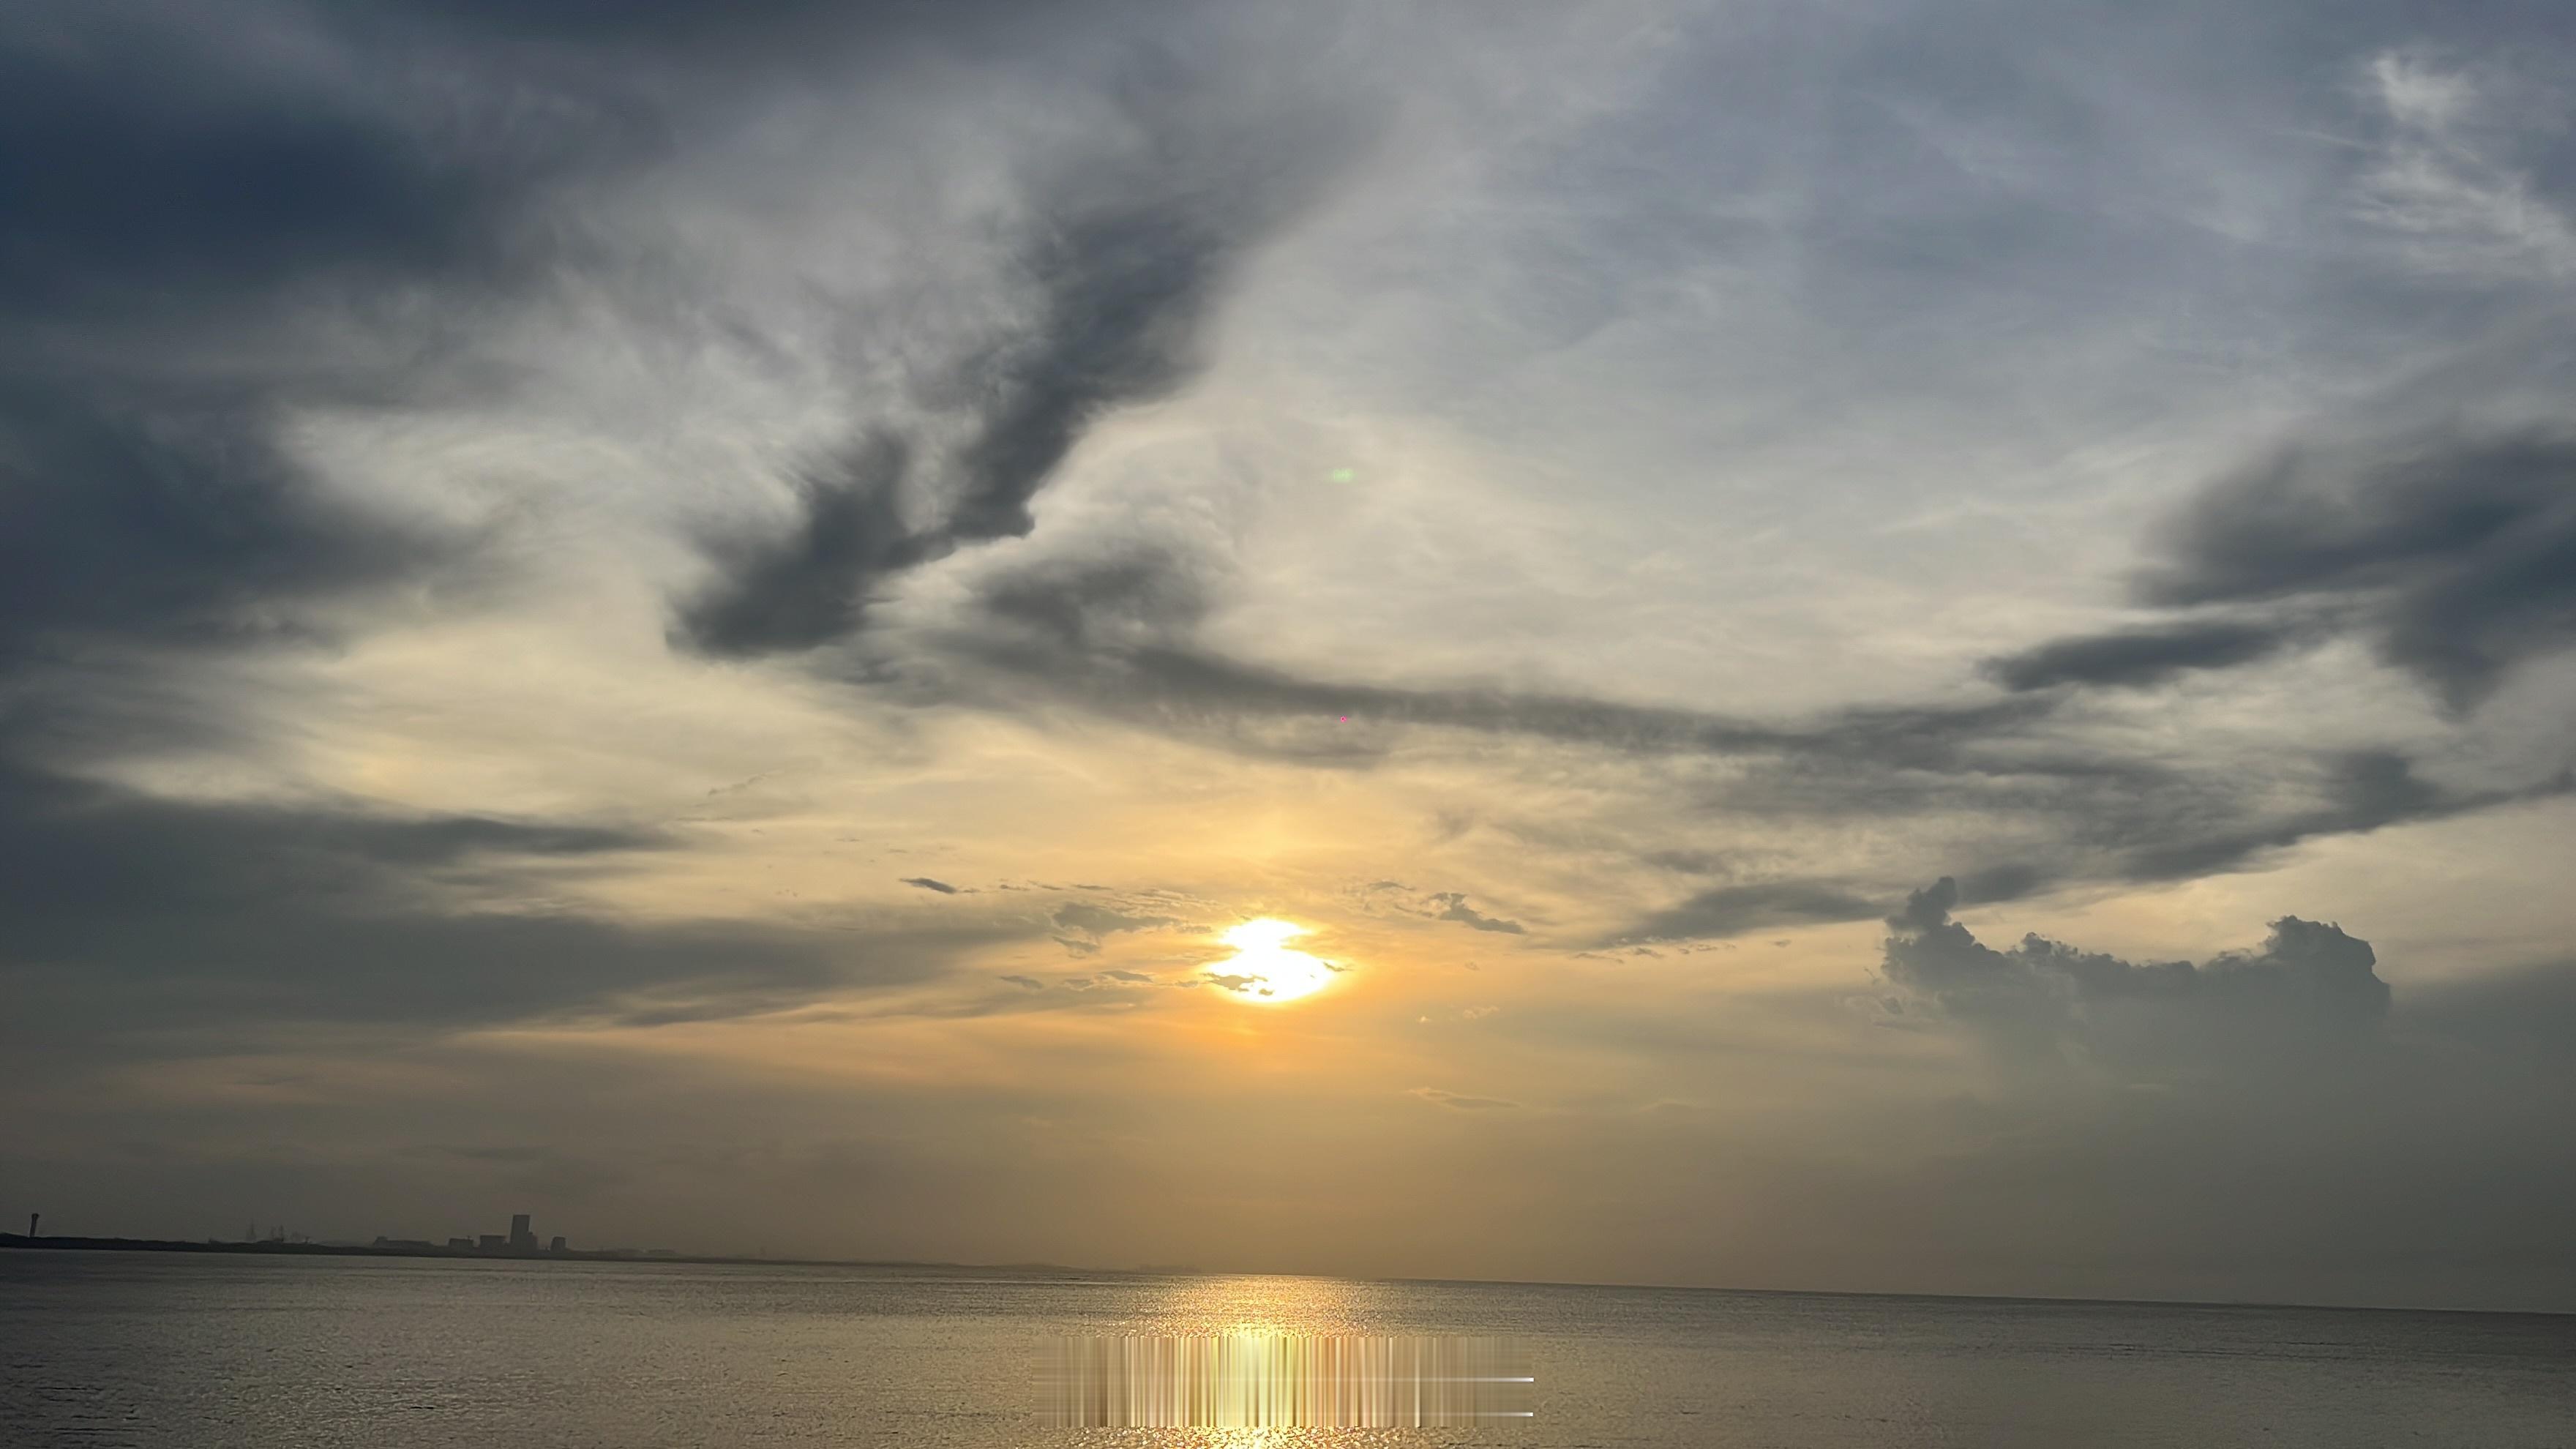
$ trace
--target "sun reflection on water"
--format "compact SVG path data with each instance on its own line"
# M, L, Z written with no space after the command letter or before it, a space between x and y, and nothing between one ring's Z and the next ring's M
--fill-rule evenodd
M1256 1365L1272 1367L1314 1348L1314 1339L1361 1338L1388 1340L1419 1338L1436 1326L1403 1313L1385 1285L1321 1278L1241 1276L1176 1278L1158 1286L1157 1294L1128 1314L1084 1325L1087 1333L1114 1337L1231 1340L1230 1348ZM1070 1442L1088 1445L1198 1445L1243 1449L1282 1449L1323 1444L1405 1446L1481 1442L1528 1419L1471 1426L1457 1423L1373 1427L1282 1424L1058 1429Z

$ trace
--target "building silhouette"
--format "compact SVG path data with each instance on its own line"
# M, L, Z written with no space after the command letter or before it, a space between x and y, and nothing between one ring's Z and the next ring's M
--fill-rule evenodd
M561 1234L543 1240L534 1232L532 1214L512 1214L508 1232L446 1237L443 1250L435 1240L378 1236L370 1246L380 1251L409 1252L465 1252L519 1256L564 1255L572 1252L567 1238ZM283 1229L270 1241L285 1241Z

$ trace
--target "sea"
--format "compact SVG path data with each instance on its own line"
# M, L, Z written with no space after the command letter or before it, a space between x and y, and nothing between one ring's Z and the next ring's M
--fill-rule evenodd
M536 1449L889 1445L981 1449L1009 1446L1294 1445L1774 1446L1778 1449L2255 1445L2307 1449L2410 1445L2576 1449L2576 1316L1767 1293L1647 1288L737 1264L420 1259L0 1250L0 1443L205 1449ZM1046 1418L1040 1381L1050 1347L1070 1337L1246 1333L1385 1336L1504 1335L1524 1346L1534 1380L1531 1416L1469 1428L1059 1428Z

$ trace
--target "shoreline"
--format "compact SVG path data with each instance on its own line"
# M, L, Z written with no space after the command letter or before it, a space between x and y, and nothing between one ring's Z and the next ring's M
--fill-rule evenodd
M533 1262L593 1262L623 1264L696 1264L935 1269L945 1271L1095 1273L1135 1276L1135 1270L1073 1268L1056 1264L974 1264L904 1260L870 1260L754 1257L650 1251L547 1249L526 1250L262 1241L134 1239L0 1233L0 1249L43 1251L118 1251L281 1256L303 1256Z

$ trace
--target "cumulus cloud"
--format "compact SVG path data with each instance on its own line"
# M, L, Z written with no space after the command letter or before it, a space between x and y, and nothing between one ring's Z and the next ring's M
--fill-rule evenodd
M2219 956L2199 966L2185 961L2134 963L2030 934L2006 951L1987 946L1950 915L1960 901L1957 883L1947 877L1914 893L1892 918L1881 966L1895 1010L1964 1023L2022 1052L2072 1052L2147 1067L2172 1067L2180 1057L2232 1051L2239 1062L2377 1031L2389 1012L2390 988L2376 973L2377 958L2370 945L2335 926L2282 916L2261 949Z

